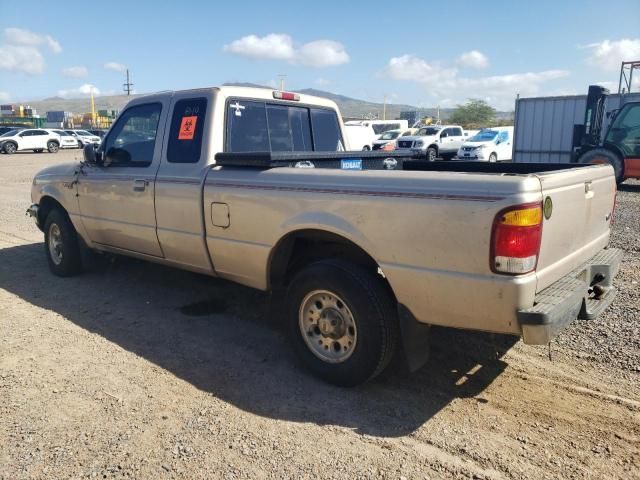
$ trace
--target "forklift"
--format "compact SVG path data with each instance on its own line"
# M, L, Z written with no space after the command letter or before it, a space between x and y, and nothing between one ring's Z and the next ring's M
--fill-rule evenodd
M573 138L572 161L578 163L610 163L614 169L618 185L628 178L640 178L640 102L632 102L624 104L620 109L607 113L605 109L606 99L609 93L608 89L595 85L590 85L588 92L584 124L574 126ZM603 141L601 137L605 116L611 120Z

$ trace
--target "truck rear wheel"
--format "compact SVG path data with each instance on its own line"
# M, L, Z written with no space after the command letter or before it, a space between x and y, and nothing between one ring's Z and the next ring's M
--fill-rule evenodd
M624 169L623 160L615 153L604 148L598 148L588 151L578 158L578 163L588 164L609 163L613 168L615 173L616 181L619 184L624 181Z
M82 270L81 252L77 234L67 214L56 208L51 211L46 217L44 229L45 239L45 251L47 258L49 267L52 273L61 277L66 277L78 274Z
M395 350L398 336L398 326L396 310L390 294L377 276L356 265L344 261L329 259L313 263L300 270L290 282L287 293L287 310L288 332L295 351L307 368L318 377L332 384L349 387L358 385L378 375L388 364Z

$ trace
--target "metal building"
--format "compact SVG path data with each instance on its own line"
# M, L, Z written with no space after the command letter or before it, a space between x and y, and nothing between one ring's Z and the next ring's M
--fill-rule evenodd
M521 98L516 100L515 109L513 156L514 162L558 163L567 163L571 160L574 125L584 123L584 119L587 95L577 95L575 96ZM625 103L633 101L640 101L640 93L632 93L624 95L612 94L607 97L606 108L607 113L617 109ZM605 117L602 135L608 130L609 118Z

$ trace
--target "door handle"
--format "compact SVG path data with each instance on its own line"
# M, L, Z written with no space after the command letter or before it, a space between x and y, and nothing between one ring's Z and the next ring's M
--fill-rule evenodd
M144 191L149 183L147 180L143 179L135 179L133 183L133 190L136 191L140 191L138 192Z

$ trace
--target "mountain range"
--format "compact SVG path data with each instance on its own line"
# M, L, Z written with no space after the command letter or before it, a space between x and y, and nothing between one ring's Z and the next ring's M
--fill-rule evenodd
M304 88L294 92L326 98L335 101L344 117L356 119L363 118L382 118L384 107L382 103L371 102L312 88ZM90 111L90 102L88 98L67 99L59 97L51 97L36 101L22 102L36 109L41 116L45 116L47 111L54 111L61 110L76 113L84 113ZM422 108L405 104L386 103L386 119L398 118L401 111L419 111L421 116L427 116L436 117L438 109L434 107L430 108ZM135 94L130 96L124 95L99 96L94 99L96 109L121 110L130 99L140 96ZM227 83L223 85L246 86L273 89L270 87L248 83ZM453 108L440 108L440 117L445 120L452 112ZM497 112L497 118L513 118L513 112Z

